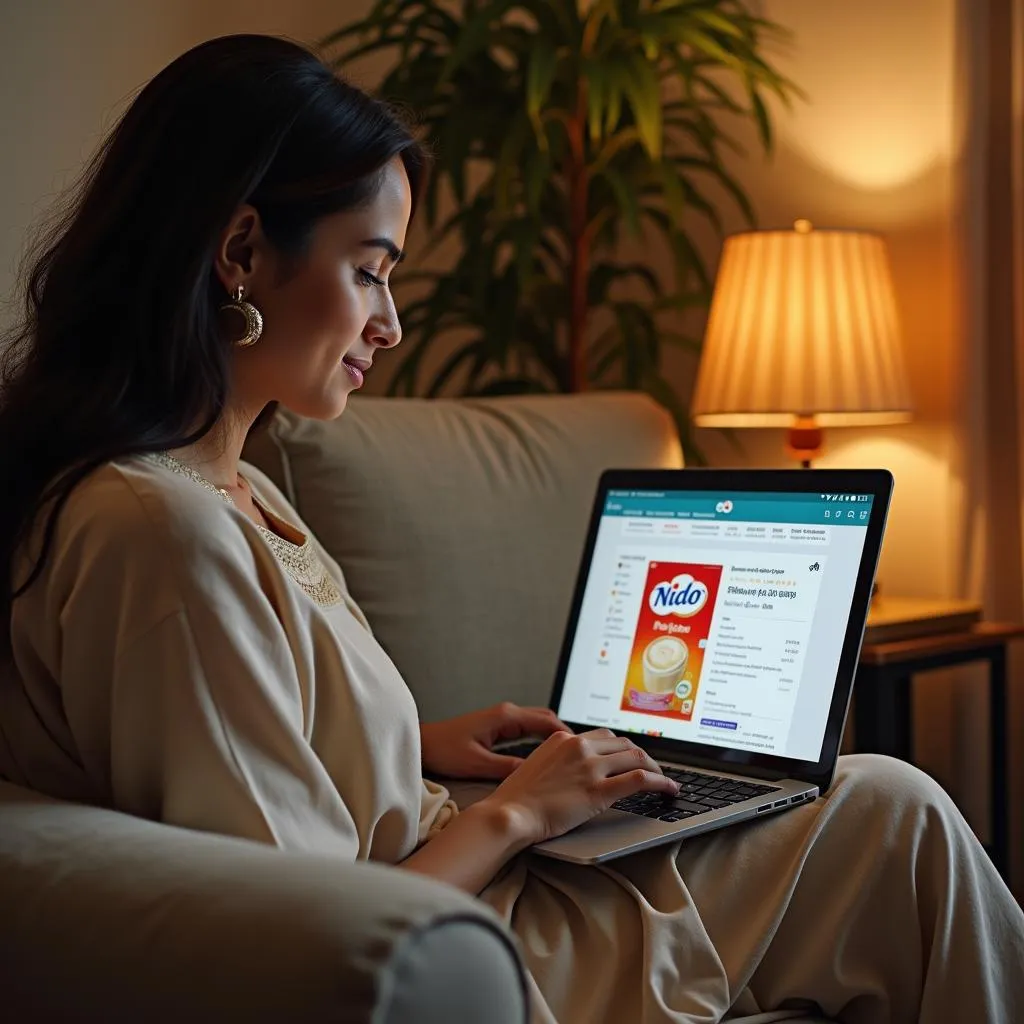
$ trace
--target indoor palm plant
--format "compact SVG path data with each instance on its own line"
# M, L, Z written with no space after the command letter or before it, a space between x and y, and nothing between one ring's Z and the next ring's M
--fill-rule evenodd
M706 186L715 181L752 223L753 215L747 196L723 165L722 148L734 144L721 123L723 114L752 119L766 151L772 140L766 92L787 100L795 89L763 56L764 41L782 32L737 0L378 0L367 16L322 41L329 61L342 68L361 55L386 49L394 57L379 94L416 112L437 161L424 202L432 248L455 235L459 253L452 264L404 274L419 290L401 311L407 346L390 385L393 393L436 395L451 387L474 395L625 387L645 390L673 412L686 444L689 429L685 409L661 369L662 346L697 344L674 329L683 311L707 303L712 282L693 242L694 217L705 218L721 231L721 215ZM640 239L661 235L673 257L664 281L651 257L628 260L621 255L623 232ZM424 355L441 342L447 356L424 381Z

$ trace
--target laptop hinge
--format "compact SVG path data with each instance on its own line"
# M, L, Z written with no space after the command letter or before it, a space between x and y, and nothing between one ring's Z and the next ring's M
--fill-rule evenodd
M740 774L772 781L796 777L793 772L761 766L749 765L738 761L732 762L723 757L711 758L672 750L663 746L645 743L639 743L644 746L655 760L679 763L710 770Z

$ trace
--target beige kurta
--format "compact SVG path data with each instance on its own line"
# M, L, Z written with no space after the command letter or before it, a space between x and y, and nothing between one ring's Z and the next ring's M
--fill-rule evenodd
M302 849L393 862L408 856L441 814L448 794L422 779L415 702L396 669L374 638L360 611L345 593L340 571L321 550L319 556L341 586L339 603L323 608L298 587L257 526L231 505L186 477L137 457L99 470L71 495L42 576L14 605L11 634L19 682L0 685L0 774L54 796L104 805L155 820ZM299 523L286 501L256 469L245 468L256 495L283 519Z
M444 790L421 779L416 704L346 591L339 568L310 540L340 592L335 604L318 604L295 582L261 530L235 509L189 479L140 458L103 467L76 490L64 513L42 578L15 605L11 628L16 666L0 677L0 776L58 797L101 804L160 821L355 859L399 862L454 813ZM828 1014L850 1021L1024 1021L1024 918L943 791L911 767L875 758L848 758L829 797L771 820L625 858L607 867L582 868L527 855L516 858L482 894L518 934L535 984L535 1019L570 1024L679 1024L733 1017L757 1022L787 1018L793 1000L815 1000ZM259 501L278 517L308 531L269 480L250 467L242 467Z

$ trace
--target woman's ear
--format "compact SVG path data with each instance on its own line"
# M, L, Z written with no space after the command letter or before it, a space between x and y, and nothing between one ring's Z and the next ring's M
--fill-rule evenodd
M228 225L221 234L214 262L214 269L226 292L230 293L241 283L251 293L253 289L253 279L260 276L266 262L267 246L259 213L254 207L243 203L236 211Z

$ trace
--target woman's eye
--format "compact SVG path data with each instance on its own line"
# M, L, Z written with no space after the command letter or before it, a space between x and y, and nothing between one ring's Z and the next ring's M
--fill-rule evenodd
M386 282L371 272L367 270L360 268L357 275L362 285L369 287L373 286L378 287L386 287Z

